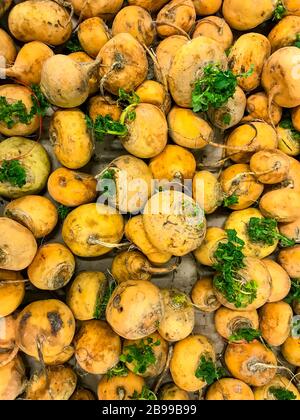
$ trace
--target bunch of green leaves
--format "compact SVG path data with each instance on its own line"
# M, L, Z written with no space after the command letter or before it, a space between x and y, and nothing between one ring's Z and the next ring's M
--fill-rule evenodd
M269 392L275 396L276 400L295 400L296 398L295 394L291 391L288 390L283 387L276 387L274 386L269 388Z
M83 49L80 43L78 38L78 34L77 33L73 33L71 37L68 42L67 42L65 46L68 51L72 53L73 52L78 52L83 51Z
M276 6L273 17L273 20L279 21L280 20L285 16L287 11L282 1L280 0L278 0Z
M39 85L34 84L30 86L33 93L31 97L33 104L30 113L32 116L37 115L44 117L46 114L47 110L51 105L45 96L42 92Z
M211 358L207 357L203 354L200 359L200 361L195 372L195 377L204 381L209 385L210 385L221 378L225 376L226 372L225 371L222 367L217 367L216 365Z
M120 121L116 121L109 115L104 116L98 115L96 118L95 122L88 116L86 116L86 120L88 128L94 132L95 138L98 141L103 141L105 135L112 135L121 137L125 137L128 133L128 130L125 124L121 123Z
M25 169L18 160L5 160L1 162L0 171L0 182L7 182L11 184L13 186L21 188L22 187L26 184L26 171Z
M260 218L252 217L249 221L247 228L247 233L251 242L264 244L272 246L276 240L279 240L282 247L289 247L295 245L295 241L290 239L283 235L279 233L278 229L278 225L276 220L271 218Z
M116 287L116 282L110 282L106 288L104 294L105 295L100 294L97 299L94 314L94 318L97 319L102 319L105 317L105 313L108 302L112 294Z
M156 363L156 358L153 349L153 347L161 345L159 340L155 341L150 337L142 339L136 344L129 345L124 347L124 352L120 357L120 361L127 363L133 363L133 372L137 374L144 374L148 367Z
M214 285L217 289L229 302L234 304L236 308L242 308L247 306L253 302L257 295L257 284L254 280L245 281L238 272L245 267L243 249L245 244L244 241L237 237L237 234L235 230L227 230L227 242L219 243L218 247L214 254L216 261L213 267L217 272L217 274L214 279Z
M285 118L280 122L279 126L282 128L289 130L291 134L291 137L296 141L300 142L300 132L295 129L290 118Z
M70 212L72 209L69 207L65 206L61 204L57 207L58 217L59 215L60 220L64 220Z
M233 195L225 196L225 197L223 201L223 206L226 207L231 207L231 206L239 203L239 197L235 194L231 194Z
M109 379L110 379L116 376L121 377L127 376L128 374L128 369L124 363L123 362L119 362L118 364L109 370L108 371L106 374L108 378Z
M133 394L130 398L130 399L135 400L157 400L157 397L154 392L151 391L147 386L143 386L141 393L139 393L136 391L135 390Z
M244 340L248 342L252 342L252 341L261 337L261 332L258 330L251 328L241 328L237 330L229 337L229 341L231 342L235 342L239 341Z
M12 103L8 103L6 98L0 95L0 121L3 122L10 130L15 124L20 123L28 125L31 121L32 117L31 112L29 114L24 104L21 100Z
M228 102L229 99L233 97L237 86L239 77L249 77L253 72L253 66L248 72L235 76L231 70L223 70L219 65L209 64L204 68L202 77L196 81L192 94L192 106L194 112L203 112L207 111L211 108L219 108L223 105Z
M297 46L295 47L300 48L300 34L299 32L296 36L296 41L294 42L294 46Z
M290 304L295 301L298 302L300 302L300 280L298 279L293 279L291 282L291 287L290 291L288 295L285 299L286 302Z

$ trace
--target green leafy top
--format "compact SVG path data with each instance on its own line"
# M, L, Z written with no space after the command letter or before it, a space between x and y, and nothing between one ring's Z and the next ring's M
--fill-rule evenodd
M289 247L295 245L295 241L290 239L283 235L279 233L276 220L271 218L260 218L252 217L249 221L247 227L247 231L250 241L256 243L260 243L272 246L276 240L279 240L282 247Z
M33 102L33 106L31 110L31 114L34 115L38 115L43 117L45 116L47 111L51 106L51 105L45 96L42 92L39 85L34 84L30 86L33 93L31 96L32 102Z
M116 190L115 183L111 183L101 182L101 181L106 180L112 180L112 182L115 178L115 174L116 172L114 168L109 168L103 172L98 178L99 179L100 179L100 184L99 188L102 192L102 194L107 196L108 197L114 197L116 193Z
M72 53L73 52L78 52L83 51L83 49L80 43L78 38L78 34L77 33L73 33L71 37L67 43L66 44L66 49Z
M280 123L279 125L280 127L285 129L290 130L291 134L291 137L295 140L300 142L300 132L295 129L290 118L284 118Z
M223 206L226 207L231 207L231 206L239 203L239 197L235 194L231 194L233 195L225 196L225 197L223 201Z
M252 342L252 341L261 337L261 332L258 330L251 328L241 328L236 331L229 337L229 341L232 342L234 342L244 340L248 342Z
M294 46L298 47L299 49L300 47L300 34L299 32L296 36L296 41L294 42Z
M269 392L275 396L276 400L295 400L296 398L295 394L292 392L288 390L283 387L279 387L273 386L269 388Z
M290 304L294 301L299 302L300 302L300 280L298 279L293 279L291 282L291 288L289 294L285 299L286 302Z
M26 184L26 171L25 169L18 160L5 160L1 162L0 171L0 182L7 182L11 184L13 186L21 188L22 187Z
M213 383L217 380L225 376L225 370L221 367L217 367L216 365L210 357L206 357L205 355L201 355L200 361L195 372L195 377L204 381L209 385Z
M214 264L213 268L218 272L214 279L214 285L216 288L229 302L234 304L236 308L242 308L247 306L253 302L257 295L257 284L254 280L247 281L239 275L239 270L245 268L243 249L245 244L244 241L237 237L237 234L235 230L227 230L227 242L219 243L218 247L214 254L214 258L218 261Z
M106 374L109 380L110 379L116 376L123 377L128 375L128 369L124 363L120 362L118 364L109 370L108 371Z
M102 294L97 298L96 303L94 314L94 318L97 319L102 319L105 317L105 313L108 302L112 294L116 287L116 283L115 282L111 282L107 287L105 291L103 297Z
M147 337L149 338L142 339L137 343L130 345L124 347L123 353L120 357L120 361L127 363L132 363L134 367L133 372L137 374L144 374L148 367L156 363L156 358L153 349L154 346L159 346L161 341L157 340L155 343L151 337Z
M86 115L86 119L87 125L89 129L93 130L95 137L97 141L103 141L105 135L112 135L117 136L124 137L128 134L128 130L125 124L118 121L113 120L113 118L109 115L103 116L99 114L94 122L90 117Z
M129 398L133 400L157 400L157 397L154 392L151 391L147 386L143 386L141 393L139 393L136 391L134 391L133 395L130 397Z
M182 308L183 306L187 306L188 302L187 295L183 293L175 291L174 290L172 294L171 292L171 303L173 306Z
M222 120L225 125L229 125L231 122L232 118L230 113L225 113L222 118Z
M60 219L63 220L65 219L72 209L72 208L65 206L61 204L60 204L57 209L58 213Z
M129 105L136 105L140 103L140 98L135 92L127 93L124 89L120 88L119 91L119 97L117 102L121 107L125 107L125 108Z
M277 21L282 19L285 15L287 11L282 1L280 0L276 2L278 3L277 4L274 12L273 19Z

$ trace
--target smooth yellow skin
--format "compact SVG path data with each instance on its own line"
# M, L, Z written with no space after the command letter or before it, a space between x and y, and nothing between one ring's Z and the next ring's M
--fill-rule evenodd
M242 312L256 309L264 305L268 300L270 296L271 292L271 278L269 273L267 269L263 263L257 258L245 257L244 262L246 267L240 270L239 269L239 273L246 282L255 281L257 286L257 295L253 302L244 307L238 309ZM230 309L237 309L234 303L228 302L221 292L220 293L216 287L214 287L215 293L220 303Z
M283 344L288 337L290 333L291 325L292 321L293 313L291 306L283 301L272 303L267 303L261 308L259 313L260 319L260 329L262 336L265 340L270 346L279 346Z
M300 131L300 106L295 108L292 111L292 121L294 128L298 131Z
M99 89L99 79L98 70L96 66L95 66L94 70L92 69L90 73L88 75L89 95L91 95L97 93ZM86 53L82 51L78 51L80 52L75 52L68 55L69 58L80 64L81 63L89 63L93 64L94 60Z
M54 367L47 367L47 376L46 376L44 371L42 369L39 373L35 373L31 378L26 388L25 400L68 400L75 390L77 382L77 376L70 366L56 366ZM47 377L48 379L48 387L47 385Z
M34 195L27 195L25 196L14 200L7 204L4 210L4 216L8 217L22 224L30 230L36 238L41 238L51 233L57 224L58 218L57 210L53 203L46 197Z
M22 274L18 272L0 269L0 317L4 317L9 315L13 313L17 309L21 303L24 297L25 293L25 283L21 282L9 283L9 281L23 280ZM2 335L1 333L0 340L1 344ZM6 284L6 280L8 281Z
M263 386L269 383L274 377L276 373L276 369L271 367L265 367L263 370L261 366L255 366L256 363L261 363L277 367L277 360L275 354L263 344L259 341L256 340L249 343L229 344L226 349L225 354L225 362L228 369L233 376L251 386Z
M174 345L174 349L170 365L170 370L173 381L178 387L188 392L194 392L202 389L207 383L194 375L198 365L202 355L211 358L214 362L216 358L215 353L212 345L205 336L199 335L192 335L178 342Z
M147 265L151 266L147 259L141 252L133 250L129 251L125 251L121 252L115 256L112 262L111 272L113 276L117 283L130 280L151 280L151 272L147 271Z
M233 39L233 35L231 30L229 26L224 19L220 18L216 16L208 16L198 22L193 33L193 38L200 36L205 36L209 38L213 39L222 45L224 50L226 50L232 45Z
M270 259L263 259L262 261L265 265L270 273L271 279L271 294L267 302L277 302L284 299L288 294L290 290L291 286L291 282L290 278L288 274L279 264L274 261Z
M62 288L70 281L75 269L75 259L72 253L64 245L57 243L49 243L40 247L35 257L29 267L27 271L30 282L36 287L43 290L56 290Z
M93 374L105 374L110 369L118 363L121 350L121 342L120 337L116 334L114 332L106 322L97 320L91 320L83 322L80 329L75 337L75 357L80 367L87 372Z
M175 400L190 400L189 395L187 392L179 388L178 386L173 383L167 383L160 388L159 395L159 400L170 400L168 401Z
M232 212L228 217L225 223L224 228L225 230L232 229L236 230L237 236L245 242L243 250L243 255L250 257L255 257L261 259L266 257L272 254L276 250L279 240L274 240L274 245L269 245L262 243L256 243L251 241L249 236L247 232L247 228L250 220L252 217L255 218L263 219L263 216L259 210L255 208L248 208L248 209L236 211Z
M245 327L249 328L258 329L259 327L259 319L258 314L256 310L246 311L242 312L238 310L233 310L223 306L216 311L214 320L215 322L215 327L219 335L220 335L227 340L229 340L230 336L239 329Z
M8 20L9 29L15 38L22 42L38 41L55 46L60 45L67 41L70 38L72 30L72 24L67 9L55 2L48 0L30 0L17 4L11 11Z
M143 222L143 215L139 215L133 217L128 220L125 226L125 232L126 238L138 247L147 257L152 264L157 265L161 265L167 263L172 258L172 254L165 252L161 252L156 248L152 244L149 239L146 233Z
M264 217L268 217L276 219L279 223L287 223L295 221L299 217L300 211L300 192L294 190L289 188L283 188L281 189L274 190L266 193L261 197L259 205L260 210ZM293 202L293 206L289 205Z
M108 30L103 20L99 17L95 17L84 20L79 26L78 29L78 38L82 47L87 54L91 57L95 58L98 54L100 50L110 38Z
M300 153L300 146L299 142L295 139L293 138L291 130L277 126L276 129L278 137L278 149L289 156L298 156Z
M25 227L13 220L6 217L0 217L0 229L1 233L0 240L0 269L19 271L25 269L32 262L37 250L37 243L32 233Z
M75 319L83 321L90 320L94 318L96 307L98 300L101 302L107 283L105 275L101 272L94 272L84 271L77 275L72 283L67 295L67 303L74 315Z
M212 266L215 262L214 258L214 254L217 249L219 244L227 241L227 237L226 232L222 229L218 227L208 227L203 243L194 251L194 255L197 261L201 264L208 266Z
M250 168L251 172L254 172L259 182L266 184L277 184L284 181L288 178L290 167L290 161L288 157L283 153L277 149L273 150L263 150L259 151L252 156L250 162Z
M209 312L207 313L213 312L220 308L221 304L217 299L214 292L213 288L213 284L212 277L201 277L194 285L191 294L192 301L197 308L204 312Z
M22 360L20 356L16 356L12 361L4 366L0 367L0 400L15 400L24 390L26 382L25 372L25 368L23 364Z
M286 341L282 344L281 350L283 357L291 364L295 366L300 367L300 338L298 338L288 337Z
M151 347L153 351L156 361L154 363L147 367L146 371L142 374L137 374L143 377L155 377L159 375L164 368L167 359L168 349L168 344L162 337L158 332L156 332L141 340L125 340L123 344L123 349L122 354L128 355L127 346L137 345L138 346L141 341L146 344L148 338L153 340L153 343L160 342L160 344ZM134 373L135 366L135 362L126 362L127 368Z
M17 159L24 168L26 172L26 184L21 187L14 186L7 182L0 183L0 195L9 198L18 198L30 194L37 194L45 187L50 171L50 161L47 153L43 146L35 141L20 137L12 137L4 140L0 143L0 161Z
M193 0L197 15L212 15L216 13L220 8L222 4L222 0Z
M158 35L162 38L168 37L174 35L183 34L175 28L166 24L169 23L175 25L183 30L183 31L188 33L192 28L196 20L196 13L194 5L192 0L172 0L166 4L159 12L156 19Z
M134 340L146 337L156 331L159 324L162 319L164 311L162 297L161 293L159 288L150 282L141 280L137 281L130 280L119 284L113 293L108 303L106 310L106 317L107 321L118 335L129 340Z
M122 215L117 213L114 209L106 205L102 204L91 203L80 206L68 214L63 224L62 233L63 239L67 245L75 255L83 257L94 257L103 255L111 251L111 248L101 244L104 243L116 244L120 242L123 236L124 228L124 221Z
M196 202L203 208L205 213L208 214L214 213L221 203L223 198L221 186L216 176L212 173L204 170L204 171L197 172L193 178L193 182L192 186L193 192L193 197Z
M142 390L145 385L145 381L142 377L132 373L133 372L128 372L127 376L124 377L116 376L109 378L105 375L100 381L98 387L98 396L99 400L130 400L135 391L139 394Z
M56 156L60 163L70 169L78 169L86 165L91 158L94 148L93 141L86 122L84 113L78 109L73 110L62 110L56 111L52 118L49 132L51 141L53 144L53 149Z
M213 138L213 132L211 126L197 114L191 110L174 106L168 115L169 136L177 145L193 149L203 149Z
M278 256L278 261L280 264L286 271L291 278L299 278L300 276L300 245L295 245L295 246L284 249L281 250Z
M72 400L94 400L96 399L94 395L90 390L82 388L79 388L75 390L75 391L69 399Z
M119 89L122 88L128 92L135 90L147 77L148 65L146 54L141 44L129 33L119 33L107 42L101 49L97 57L97 59L101 60L101 65L99 68L99 73L101 80L105 75L105 81L104 86L107 91L118 96ZM122 69L108 73L108 69L116 62L116 56L122 56Z
M5 65L3 62L1 68L3 65L6 67L13 64L17 55L17 51L15 46L13 40L7 32L0 28L0 56L3 56L6 61Z
M221 173L220 180L221 185L223 190L226 195L238 195L238 203L227 207L233 210L242 210L247 208L254 204L259 198L263 192L264 186L257 181L253 175L249 175L250 169L249 165L245 164L234 164L227 168Z
M292 392L296 397L296 400L300 400L300 394L296 387L287 377L280 375L276 375L271 381L271 382L266 385L262 387L255 387L253 391L254 393L255 400L276 400L275 396L269 391L271 387L279 388L283 388L287 390Z
M92 175L80 172L74 171L61 167L51 173L48 179L48 192L55 201L68 207L76 207L93 201L96 197L96 188L97 182Z
M108 101L112 99L108 97L103 97L99 95L97 95L89 99L88 106L88 112L93 121L95 121L98 115L104 116L109 115L113 120L118 121L120 118L122 111L121 109L117 104L113 103L108 103L110 102Z
M222 378L210 386L206 394L206 400L254 400L253 392L249 386L245 383L237 379L231 378Z
M162 289L161 292L163 300L164 314L160 322L158 330L162 337L169 342L179 341L187 337L192 333L195 323L195 313L190 298L182 292L173 288L171 289Z
M146 80L137 88L136 93L140 97L140 102L145 103L149 103L158 107L165 113L169 113L171 106L171 101L170 96L163 84L153 80Z
M182 35L173 35L162 40L158 45L156 49L156 53L157 61L159 65L159 69L155 66L154 70L155 72L156 79L163 83L163 80L167 81L169 71L173 60L179 48L188 42L188 38Z
M300 241L300 217L298 217L295 221L288 223L282 223L279 225L279 229L280 233L286 236L290 239L294 239L296 242Z
M18 317L17 332L17 343L23 352L39 360L39 356L37 346L41 333L45 339L42 345L41 351L44 357L52 358L62 353L63 349L69 346L73 339L75 331L75 320L71 311L64 302L54 299L36 301L26 306L20 313Z
M72 4L77 15L82 15L82 18L85 19L97 16L99 16L104 19L109 19L117 13L121 8L123 4L123 0L111 0L108 2L105 0L70 0L71 4Z
M3 0L0 6L0 17L4 16L3 15L10 6L12 4L12 0Z
M262 120L269 124L277 125L280 121L282 116L282 108L273 102L272 102L270 111L271 117L269 115L269 110L268 99L267 95L263 92L259 92L248 96L247 101L247 112L250 114L243 118L243 121L251 121L257 119Z
M296 42L297 34L300 33L300 16L284 16L276 25L270 32L268 36L273 52L281 48L292 45Z

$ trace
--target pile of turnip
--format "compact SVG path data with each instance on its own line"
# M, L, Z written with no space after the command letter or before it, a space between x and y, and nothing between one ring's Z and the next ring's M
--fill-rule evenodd
M298 0L35 0L3 0L0 8L0 197L4 203L0 216L0 400L300 400L300 5ZM197 269L197 280L180 287L173 282L186 260ZM210 333L197 322L201 318L211 322ZM116 157L109 162L104 160L107 149ZM79 270L82 261L87 269Z

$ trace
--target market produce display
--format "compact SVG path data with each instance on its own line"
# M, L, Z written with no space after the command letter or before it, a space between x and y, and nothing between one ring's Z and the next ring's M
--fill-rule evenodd
M0 400L300 400L300 0L4 0L0 2Z

